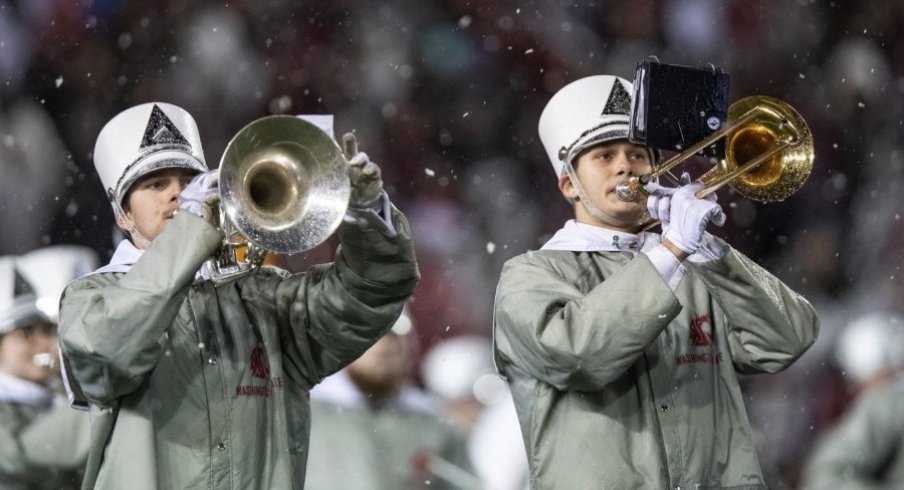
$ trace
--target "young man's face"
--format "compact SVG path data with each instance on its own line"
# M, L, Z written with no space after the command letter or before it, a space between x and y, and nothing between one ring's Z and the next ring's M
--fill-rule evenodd
M612 219L603 220L590 214L581 201L568 174L564 172L559 181L559 188L565 196L575 200L575 216L577 221L620 231L635 232L646 211L646 201L628 202L622 201L616 194L616 187L631 177L637 177L651 171L652 167L648 151L645 147L632 144L625 140L617 140L595 146L581 153L573 162L574 170L587 196L597 208Z
M142 177L132 185L123 202L123 216L117 220L117 225L125 231L132 232L133 228L149 241L153 240L160 234L179 206L178 196L198 172L182 168L169 168L156 171ZM132 240L138 248L143 248L139 240Z
M36 383L47 385L57 375L57 371L34 361L39 354L49 354L55 362L59 356L57 344L56 328L52 325L41 323L36 323L12 331L0 337L0 371L15 377Z

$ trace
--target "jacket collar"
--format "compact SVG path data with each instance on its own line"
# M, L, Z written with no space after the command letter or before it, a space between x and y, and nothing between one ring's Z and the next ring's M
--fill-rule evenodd
M95 273L116 272L128 272L134 265L142 255L144 251L134 246L130 240L124 238L118 245L113 255L109 264L95 271Z
M92 274L112 272L124 273L130 271L132 267L136 264L145 251L137 248L129 239L123 239L118 245L111 259L109 264L96 270ZM194 280L199 281L209 280L209 274L206 267L202 266L197 272Z
M31 406L47 406L52 402L53 398L52 392L46 387L42 385L16 377L6 373L0 373L0 402L11 402Z
M553 237L542 246L541 250L552 250L594 252L609 252L616 251L627 252L635 254L653 247L660 243L660 235L653 233L643 232L636 234L620 232L600 227L577 222L573 219L567 221L562 228L555 233Z

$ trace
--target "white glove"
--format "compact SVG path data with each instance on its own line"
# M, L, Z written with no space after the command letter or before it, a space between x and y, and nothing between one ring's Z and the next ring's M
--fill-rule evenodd
M179 199L180 209L190 212L211 221L213 212L211 205L214 200L213 197L219 194L218 188L219 172L219 168L214 170L198 174L192 180L179 195Z
M657 220L661 222L661 227L664 234L669 224L670 205L672 196L679 188L661 186L656 182L650 182L644 187L648 194L647 205L648 213L653 220ZM691 183L691 176L685 171L680 178L680 185L683 186Z
M668 196L668 213L661 213L659 218L667 217L663 222L664 231L663 237L688 254L692 254L698 250L702 243L707 225L711 222L719 227L725 223L726 217L720 206L715 201L713 197L697 198L694 194L703 189L704 184L698 181L680 187ZM657 214L662 208L661 203L656 202Z
M344 154L348 161L348 170L351 188L349 207L353 209L370 209L375 207L383 191L383 184L380 167L369 159L368 154L358 151L356 136L352 133L346 133L343 137Z
M644 187L648 194L647 205L648 213L652 219L660 221L663 233L668 228L670 217L670 207L672 196L679 188L661 186L656 182L651 182ZM692 183L690 174L683 172L680 178L680 187ZM717 196L715 191L702 198L717 203Z

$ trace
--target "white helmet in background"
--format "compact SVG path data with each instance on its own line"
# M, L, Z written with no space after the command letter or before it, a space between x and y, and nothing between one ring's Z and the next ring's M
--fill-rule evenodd
M628 139L633 89L632 83L623 78L607 75L596 75L577 80L563 87L549 100L540 117L538 129L540 138L558 178L562 173L566 162L571 163L581 151L597 144L613 140Z
M13 256L0 257L0 336L35 322L54 323L51 319L36 306L36 295L33 287L20 272L17 262L17 258Z
M485 405L493 404L505 394L505 382L497 375L493 362L492 344L487 338L475 335L461 335L443 341L435 345L425 356L422 362L422 373L425 386L434 393L446 400L452 401L470 398L475 398Z
M900 316L887 312L872 312L856 319L840 332L836 342L836 356L845 373L859 383L865 382L874 376L890 369L904 369L904 324Z
M58 319L60 299L65 288L71 281L95 270L99 264L98 258L95 252L87 247L75 245L56 245L38 249L18 257L18 270L34 288L36 307L55 323Z
M163 168L184 168L201 172L208 171L204 156L197 125L191 115L182 108L168 103L152 102L130 108L118 114L105 125L100 132L94 148L94 164L109 199L118 217L121 212L123 198L133 183L146 174Z

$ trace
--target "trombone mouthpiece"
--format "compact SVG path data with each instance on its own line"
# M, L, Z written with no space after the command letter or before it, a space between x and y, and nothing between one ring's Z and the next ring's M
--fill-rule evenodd
M616 188L616 196L621 200L627 202L636 202L640 196L643 184L642 180L644 176L640 178L633 177L626 182L618 184Z

